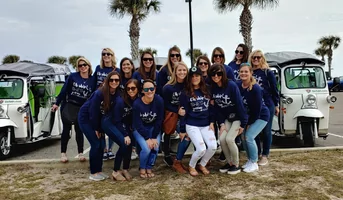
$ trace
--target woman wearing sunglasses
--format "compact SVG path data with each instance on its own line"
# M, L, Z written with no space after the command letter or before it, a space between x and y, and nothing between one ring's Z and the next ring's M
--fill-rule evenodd
M132 105L133 101L137 98L138 92L138 81L134 79L130 79L127 83L125 87L125 91L122 97L118 95L108 116L102 118L102 127L105 132L108 136L112 140L120 147L116 154L112 176L114 180L123 181L132 179L132 177L128 171L130 166L131 157L132 149ZM123 170L120 172L121 164L123 161Z
M182 60L181 50L176 46L174 46L170 48L168 52L168 60L166 64L161 68L158 74L157 81L157 94L162 94L162 89L169 80L170 80L173 73L175 67L175 63L183 61Z
M249 53L249 49L248 48L245 44L239 44L236 49L234 59L227 65L233 70L235 79L238 80L239 80L239 72L240 64L248 62Z
M90 144L90 151L89 155L90 169L91 175L90 173L89 179L96 181L104 180L104 179L109 177L102 173L103 154L103 150L105 145L105 138L101 126L101 121L103 117L105 118L109 116L113 111L113 106L119 93L120 76L118 72L112 70L105 79L102 87L95 91L92 95L81 108L78 117L78 119L81 129L86 137ZM111 137L112 137L111 133L106 133Z
M164 150L164 161L168 166L172 166L177 172L182 173L186 173L185 167L182 165L181 161L190 143L189 139L184 133L180 133L181 142L179 143L175 162L172 159L170 153L170 135L176 131L179 119L179 115L184 117L184 110L181 108L180 110L180 95L185 87L185 83L187 79L188 69L184 62L179 62L175 64L175 68L170 80L168 82L163 88L162 96L164 100L165 110L165 116L163 126L165 132L163 140L164 142L163 146Z
M77 66L76 72L71 74L66 81L62 88L60 93L57 98L56 103L52 107L52 111L56 111L62 102L61 111L61 116L63 124L63 129L61 137L61 162L65 163L69 160L66 154L68 142L70 138L70 133L72 125L74 123L75 134L78 150L78 157L81 162L86 160L83 154L84 140L82 131L80 129L77 118L80 107L82 106L95 90L95 84L93 80L92 74L92 70L90 62L85 58L82 57L77 60Z
M144 51L141 56L140 61L140 66L137 71L135 71L132 78L137 79L140 84L143 84L144 80L148 79L153 80L155 85L156 85L156 80L158 76L158 74L156 70L156 65L155 63L153 54L149 51Z
M211 59L212 64L220 64L224 65L226 72L227 78L232 80L235 81L234 73L232 69L227 65L225 63L225 55L224 51L221 47L217 47L213 49Z
M206 84L210 84L210 79L208 75L209 70L210 62L209 58L205 55L202 55L198 57L196 62L196 66L200 68L202 72L202 76L204 79Z
M239 89L234 81L230 80L226 77L226 73L223 65L213 64L209 70L211 78L211 90L212 98L214 101L214 105L215 115L217 120L220 125L219 138L222 150L226 158L227 164L220 168L220 172L225 173L232 174L236 174L240 172L239 163L239 153L238 148L235 142L235 138L242 133L247 123L248 118L246 112Z
M242 139L244 148L247 153L248 160L247 163L242 166L244 172L250 173L253 172L258 171L259 168L257 163L258 159L258 151L257 146L255 141L255 137L261 132L266 125L269 119L269 110L264 104L262 93L262 90L258 84L253 76L253 70L249 63L242 63L239 72L241 81L237 81L237 84L243 99L244 106L246 107L248 118L247 126L245 130L242 135Z
M164 116L164 110L163 99L159 95L155 94L156 86L153 80L145 79L142 85L142 92L143 96L135 100L133 104L133 126L134 130L133 135L135 138L141 149L139 156L140 164L140 178L151 178L155 176L152 171L158 152L160 142L161 138L161 132L162 124Z
M189 75L187 79L187 85L184 92L181 93L180 100L180 106L184 108L185 112L185 116L180 118L180 134L187 134L193 143L196 149L197 150L193 153L189 163L189 171L192 176L197 176L198 174L196 168L197 162L201 159L198 168L202 173L206 175L210 173L208 169L205 167L209 161L215 153L217 146L216 139L214 134L213 117L210 110L210 95L206 87L205 82L202 77L202 72L199 67L192 67L189 72Z
M279 93L276 82L276 79L272 70L270 70L264 55L261 50L255 50L250 54L249 58L249 62L252 66L253 70L253 74L257 82L260 86L262 88L263 96L264 101L270 112L270 118L267 125L263 130L263 147L261 151L261 143L259 135L256 138L256 142L258 146L258 151L260 158L258 164L261 166L268 164L268 158L272 142L272 134L271 129L273 121L273 117L274 115L278 116L279 112Z

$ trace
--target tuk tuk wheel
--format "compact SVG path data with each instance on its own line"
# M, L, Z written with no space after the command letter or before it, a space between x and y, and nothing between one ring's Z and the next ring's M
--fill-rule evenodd
M0 134L0 160L3 160L9 157L11 153L11 147L9 146L7 140L8 142L7 134Z
M314 132L313 121L312 123L308 122L306 123L302 123L303 142L304 146L307 147L314 147L315 145L315 141Z

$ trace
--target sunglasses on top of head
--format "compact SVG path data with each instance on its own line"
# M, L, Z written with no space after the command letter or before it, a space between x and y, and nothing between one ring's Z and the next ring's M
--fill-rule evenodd
M102 56L112 56L112 54L110 53L102 53Z
M152 63L153 59L154 58L144 58L141 60L146 61L151 61Z
M212 57L219 58L217 57L222 58L225 56L222 54L214 54L214 56Z
M223 72L221 71L217 71L219 72L214 72L210 75L213 77L215 77L217 74L218 78L219 76L223 76Z
M113 79L111 78L109 79L111 83L112 82L119 83L120 81L120 79L115 79L117 78Z
M170 57L178 57L176 58L180 57L180 54L170 54Z
M149 92L149 89L152 93L155 89L154 87L149 87L151 88L143 88L144 93L145 92Z
M243 55L244 51L241 51L237 50L236 49L235 54L239 54Z
M134 91L138 88L136 87L126 87L126 91L131 91L129 90Z
M83 64L79 64L78 67L79 68L88 66L88 64L84 63Z

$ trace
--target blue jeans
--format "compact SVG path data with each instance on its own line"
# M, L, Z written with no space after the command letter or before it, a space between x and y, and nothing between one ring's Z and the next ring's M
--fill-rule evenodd
M104 137L98 138L95 131L92 127L92 126L88 124L84 124L80 123L80 127L90 144L89 161L91 174L96 174L94 173L102 172L103 158L103 151L105 144L105 139Z
M186 137L181 141L179 142L176 156L176 160L180 160L179 161L183 159L184 155L187 150L189 146L191 141L190 140L187 136L187 139Z
M147 144L145 139L144 138L139 132L135 130L133 133L133 135L141 150L140 149L139 155L140 165L140 169L152 169L152 168L155 163L157 156L161 139L161 134L159 133L157 137L158 145L154 149L150 149ZM152 127L149 131L150 139L153 131L153 128Z
M132 148L132 144L128 145L125 144L124 136L115 126L110 118L104 118L102 121L102 128L108 136L110 142L110 140L115 142L119 147L118 152L117 150L116 156L114 162L114 171L116 171L120 170L121 164L123 161L123 169L125 170L129 169L131 158Z
M243 132L242 137L242 143L245 150L247 154L249 160L253 162L257 162L258 158L258 152L257 145L255 141L255 137L261 132L266 125L267 123L268 122L260 119L259 119L254 122L254 123L250 125L248 129Z
M112 147L114 142L110 137L108 140L108 146L107 150L110 151L112 151Z
M272 105L268 106L268 108L270 112L270 117L268 122L262 132L263 134L263 150L261 147L261 139L259 134L255 139L258 149L258 155L269 156L271 146L272 142L272 132L271 127L272 129L273 118L275 114L275 107L273 103Z

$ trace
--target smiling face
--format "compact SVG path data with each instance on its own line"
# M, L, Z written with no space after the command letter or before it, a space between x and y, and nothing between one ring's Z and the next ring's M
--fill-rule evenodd
M244 51L242 47L237 47L236 51L235 52L236 56L235 56L237 60L242 60L244 53Z
M252 70L251 72L250 67L246 66L242 66L239 71L239 75L241 80L243 81L247 81L251 80L252 74Z
M176 62L180 62L181 60L180 53L176 51L172 50L170 54L170 60L174 65Z
M199 86L199 85L201 81L201 77L202 78L199 74L193 74L192 77L191 81L193 86Z
M109 85L111 89L115 89L119 86L120 82L119 76L117 75L112 75L109 80Z
M155 87L153 83L149 82L145 82L143 85L142 92L144 95L145 96L149 98L153 98L155 93Z
M88 73L89 69L89 65L85 62L86 61L80 60L78 64L78 69L80 73Z
M132 82L130 83L126 86L126 88L127 94L132 98L136 97L136 96L138 92L137 86Z
M217 64L223 64L223 58L224 56L220 51L216 50L213 55L214 57L214 62Z
M212 80L216 83L216 84L221 83L222 77L223 77L223 73L220 69L219 71L213 72L211 75Z
M200 58L199 63L198 65L203 73L207 73L208 67L209 69L209 64L206 60L202 59L201 60Z
M176 76L179 82L180 82L180 81L185 79L187 75L187 70L186 66L182 65L179 65L176 70L176 72L175 70Z
M153 64L154 60L152 56L150 54L146 53L146 55L145 53L142 59L143 63L143 64L145 68L151 68Z
M103 61L107 63L113 61L111 60L113 55L111 52L110 52L106 50L103 50L102 53L102 57Z
M122 66L122 71L125 73L131 73L133 68L133 66L129 60L125 60L122 64L121 68Z
M261 67L261 62L262 64L261 60L262 58L262 54L258 52L256 52L256 53L252 55L251 60L253 66L256 67Z

